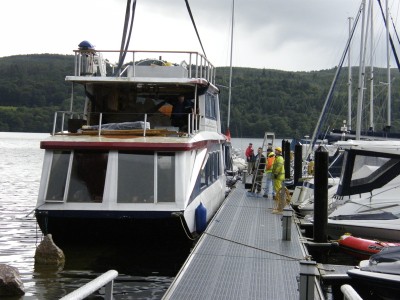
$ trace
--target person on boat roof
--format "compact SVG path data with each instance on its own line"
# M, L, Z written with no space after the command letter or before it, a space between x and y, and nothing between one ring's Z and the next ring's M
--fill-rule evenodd
M173 105L172 111L171 114L171 125L175 127L179 127L179 131L183 131L187 130L188 126L188 114L193 113L193 105L192 101L185 99L184 95L180 94L182 95L179 95L177 100Z

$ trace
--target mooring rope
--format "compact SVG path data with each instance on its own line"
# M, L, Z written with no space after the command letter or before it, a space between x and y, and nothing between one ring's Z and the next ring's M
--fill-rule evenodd
M293 260L298 261L300 261L306 259L308 258L298 258L282 254L283 253L280 253L268 250L253 246L236 241L231 240L223 237L212 234L208 232L204 232L204 234L205 234L233 243L250 248L264 252L273 254Z

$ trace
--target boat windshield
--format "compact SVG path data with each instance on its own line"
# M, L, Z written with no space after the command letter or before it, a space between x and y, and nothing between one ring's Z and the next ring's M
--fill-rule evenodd
M372 151L350 149L345 152L341 176L339 186L337 191L337 195L341 196L357 194L369 192L383 186L400 174L400 156L395 154Z

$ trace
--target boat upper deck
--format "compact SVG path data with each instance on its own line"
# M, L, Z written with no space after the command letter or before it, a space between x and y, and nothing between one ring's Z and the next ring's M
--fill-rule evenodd
M116 56L120 55L120 51L110 50L96 50L92 48L83 47L75 51L75 67L74 76L66 76L66 81L81 83L95 82L100 83L158 82L159 83L190 83L207 85L208 83L215 84L215 68L205 56L197 52L187 51L126 51L126 57L130 62L120 65L111 63L105 56ZM154 56L158 56L158 58L148 58ZM172 61L180 61L176 64Z

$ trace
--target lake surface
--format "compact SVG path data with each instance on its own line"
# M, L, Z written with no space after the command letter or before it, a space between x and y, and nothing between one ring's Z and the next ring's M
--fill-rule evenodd
M161 251L155 246L151 249L145 249L140 245L133 248L112 245L76 247L63 248L66 258L66 264L62 270L39 267L35 267L34 260L35 249L42 239L42 234L36 223L33 211L35 207L39 186L44 150L40 150L40 141L50 135L49 134L0 132L0 154L2 158L0 168L0 262L17 268L21 275L24 285L26 294L21 297L2 297L1 299L13 300L20 299L58 299L71 292L110 269L115 269L120 273L114 284L114 299L161 299L191 250L185 246L175 251L176 244Z

